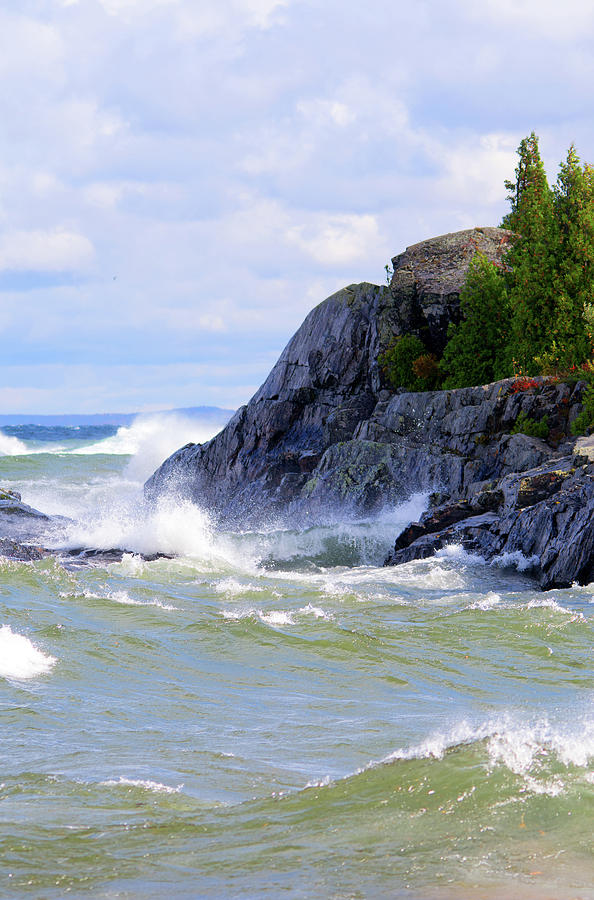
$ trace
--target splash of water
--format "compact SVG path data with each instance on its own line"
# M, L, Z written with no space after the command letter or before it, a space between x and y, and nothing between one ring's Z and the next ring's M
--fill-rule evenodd
M127 470L129 477L144 481L170 454L187 443L203 443L214 436L225 422L214 423L170 413L139 415L131 425L120 427L115 435L88 446L74 449L69 452L79 455L95 455L99 454L118 455L128 455L132 457Z
M26 637L12 631L10 626L5 625L0 628L0 677L17 680L34 678L49 672L56 662L55 658L45 654L39 649Z
M0 429L0 456L19 456L29 453L26 444L19 440L20 439L4 434Z

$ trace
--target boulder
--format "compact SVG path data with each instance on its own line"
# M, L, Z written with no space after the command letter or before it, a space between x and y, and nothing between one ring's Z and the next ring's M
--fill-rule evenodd
M513 238L513 232L491 227L482 227L447 234L412 245L392 260L393 270L390 289L396 301L400 333L413 332L426 342L430 350L441 356L447 340L447 330L449 323L459 321L459 295L465 280L470 262L477 250L498 265L502 264L504 254Z

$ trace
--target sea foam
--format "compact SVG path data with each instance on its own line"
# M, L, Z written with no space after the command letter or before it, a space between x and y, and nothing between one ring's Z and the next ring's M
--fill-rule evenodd
M0 429L0 456L18 456L28 453L26 445L17 438L4 434Z
M28 638L12 631L9 626L5 625L0 628L0 677L17 680L34 678L47 673L51 670L56 661L52 656L45 654L34 645Z

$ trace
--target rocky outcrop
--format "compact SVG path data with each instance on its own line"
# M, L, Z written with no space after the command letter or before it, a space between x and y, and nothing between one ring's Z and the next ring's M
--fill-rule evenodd
M346 514L365 515L408 498L415 492L432 492L431 510L398 537L388 565L428 556L447 543L456 542L487 557L523 554L543 588L594 579L594 442L574 440L570 425L581 410L584 382L560 382L550 378L507 380L485 386L419 393L386 391L377 357L402 332L416 332L431 350L440 351L445 343L447 324L459 316L459 291L476 248L498 262L513 236L498 229L475 229L419 243L394 259L394 273L389 288L365 283L344 288L314 309L285 349L268 378L247 406L240 409L221 433L205 445L186 445L166 460L145 485L149 499L171 490L208 508L220 522L237 527L254 527L283 516L290 522L326 520ZM531 421L540 424L547 439L514 432Z
M405 252L392 259L393 273L390 285L391 292L397 302L397 319L400 333L410 332L415 333L424 340L430 350L440 356L447 341L447 330L449 322L459 322L459 296L468 268L469 261L477 251L499 264L513 237L513 232L498 228L484 227L449 234L424 241L407 248Z
M327 514L330 507L347 503L363 512L403 496L406 492L459 467L459 452L415 456L415 466L402 469L402 457L408 455L391 392L385 391L377 358L396 336L409 331L420 335L430 350L440 350L445 342L447 323L458 317L459 293L476 248L499 261L510 239L510 232L486 227L447 235L417 244L394 259L394 274L389 287L363 283L342 289L313 310L287 346L268 378L247 406L241 408L221 433L206 445L188 445L169 457L146 484L147 496L152 497L172 489L204 505L223 520L235 524L258 524L274 515ZM401 412L408 419L431 413L412 407Z
M487 558L520 559L528 566L543 588L590 582L594 577L594 462L574 453L550 461L543 465L519 474L513 473L502 479L502 502L498 510L481 515L475 504L469 504L465 515L458 516L459 504L446 504L422 517L421 521L410 526L397 539L394 550L385 564L393 565L428 556L449 544L458 544ZM589 446L594 453L594 439Z

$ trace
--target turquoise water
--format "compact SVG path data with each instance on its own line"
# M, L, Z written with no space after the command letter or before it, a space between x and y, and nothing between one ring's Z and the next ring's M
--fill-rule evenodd
M373 521L347 522L300 532L276 526L266 533L224 534L212 529L206 512L171 498L155 509L144 508L140 487L160 454L191 439L195 424L155 419L107 434L42 442L38 434L0 434L0 485L20 490L28 503L75 520L50 538L59 546L128 547L122 562L82 567L50 558L29 564L0 559L0 716L2 721L0 788L0 896L10 898L307 898L592 898L592 831L594 802L593 587L538 593L520 557L489 565L452 547L432 559L384 570L381 563L398 530L420 513L426 498L417 496ZM145 562L138 553L175 552L176 558Z

